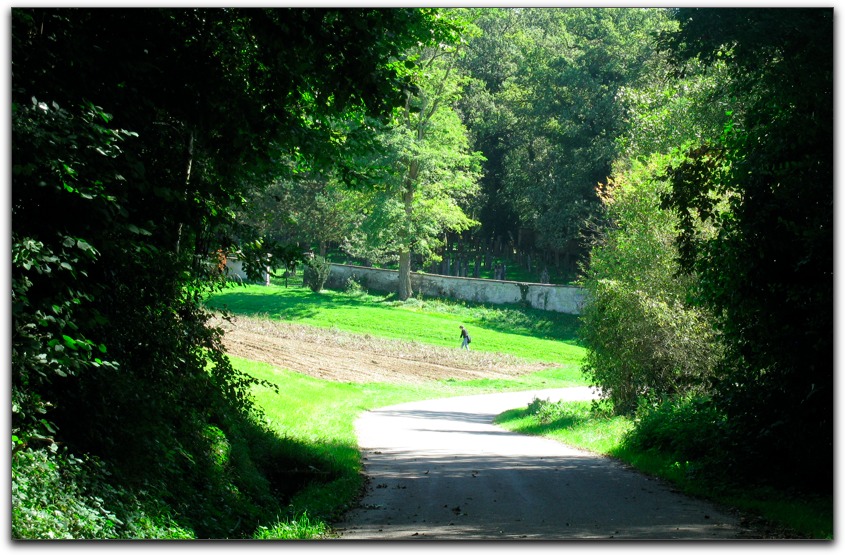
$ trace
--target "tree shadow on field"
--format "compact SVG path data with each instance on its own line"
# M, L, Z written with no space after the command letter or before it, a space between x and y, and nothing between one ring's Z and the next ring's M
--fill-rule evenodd
M369 307L378 308L405 307L407 303L398 300L395 294L376 295L353 295L331 290L316 293L305 287L290 287L249 285L228 289L210 296L205 303L208 308L229 311L235 315L267 317L284 321L295 321L314 317L320 312L353 307ZM579 343L580 320L578 315L546 311L515 304L498 305L437 299L431 314L453 314L448 306L454 303L468 309L463 320L469 325L507 334L559 341L574 344ZM407 301L409 309L421 302L413 297ZM447 308L437 307L442 302Z
M236 315L251 316L263 316L286 321L292 321L310 318L321 312L339 308L375 306L380 303L352 297L316 293L308 289L297 289L287 288L280 291L276 289L256 286L255 288L230 290L213 296L206 301L206 306L213 309L224 309Z

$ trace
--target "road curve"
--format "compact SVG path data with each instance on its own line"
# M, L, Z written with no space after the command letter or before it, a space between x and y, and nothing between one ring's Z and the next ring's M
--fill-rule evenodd
M335 527L340 540L492 540L496 539L537 540L631 539L642 540L677 539L689 540L742 538L742 531L735 517L707 503L675 493L663 483L630 470L611 459L581 451L547 439L508 432L492 424L494 416L508 409L526 406L533 398L578 400L593 398L590 388L571 388L441 399L390 406L364 413L355 423L369 483L364 498Z

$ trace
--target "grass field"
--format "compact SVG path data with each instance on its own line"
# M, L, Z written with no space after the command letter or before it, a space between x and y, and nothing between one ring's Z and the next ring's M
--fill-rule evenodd
M458 325L466 325L472 336L472 347L476 350L505 353L523 358L565 365L579 365L585 351L577 342L577 316L536 310L513 306L500 307L438 300L411 300L404 302L397 301L390 296L354 295L326 290L318 294L304 288L250 285L226 290L213 296L207 303L210 308L227 309L235 314L259 316L362 334L415 341L442 346L456 346L460 344Z
M236 315L265 318L353 333L455 348L459 345L459 324L467 326L473 337L472 347L476 350L504 353L525 359L553 363L554 367L510 379L443 380L411 385L395 385L384 383L340 383L313 378L269 364L232 357L234 367L261 380L279 385L280 392L264 387L255 387L253 392L256 402L263 409L268 425L290 444L293 459L310 458L314 466L324 470L328 478L315 481L292 499L289 517L274 527L261 530L257 538L315 538L326 534L331 521L351 506L363 486L362 467L353 428L354 419L363 411L402 402L448 396L586 385L579 366L585 350L577 343L577 317L533 310L518 306L501 307L437 300L399 302L390 296L355 294L325 290L318 294L301 287L247 285L225 290L208 298L207 305L213 309L225 309Z

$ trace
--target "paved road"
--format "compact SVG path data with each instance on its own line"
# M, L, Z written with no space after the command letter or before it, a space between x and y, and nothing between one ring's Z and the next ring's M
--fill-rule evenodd
M336 527L342 539L383 540L428 539L450 540L533 539L541 540L582 539L735 539L742 536L736 518L706 503L677 494L660 482L629 470L616 462L545 439L508 432L491 424L493 417L507 409L525 406L534 398L575 400L593 397L588 387L452 398L402 404L367 412L355 423L369 481L368 490L359 507L349 512Z

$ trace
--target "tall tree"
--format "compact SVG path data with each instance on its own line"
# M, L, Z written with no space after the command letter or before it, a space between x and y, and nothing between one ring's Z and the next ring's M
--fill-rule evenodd
M519 226L519 216L504 191L506 170L505 161L507 154L512 148L516 122L513 106L505 95L504 90L517 72L525 56L519 36L527 22L521 15L522 10L502 8L475 8L470 11L475 24L482 32L467 44L466 53L460 60L462 71L471 77L458 104L462 118L469 132L473 148L483 153L485 158L476 206L481 232L486 237L506 237L508 233L515 234Z
M669 23L667 10L635 9L516 8L479 14L478 24L486 34L473 44L467 64L485 85L485 89L474 88L466 103L469 126L490 163L483 182L486 202L482 224L493 228L505 221L536 232L538 246L575 256L582 252L581 236L586 219L596 212L599 205L594 194L595 185L607 178L618 151L617 138L627 129L618 95L625 87L635 85L651 70L650 63L657 53L654 34Z
M464 82L458 64L467 36L468 28L458 28L449 43L444 41L417 49L408 57L415 65L411 80L414 90L407 93L404 105L396 111L393 125L383 135L384 155L388 158L379 163L388 169L384 182L377 192L370 196L370 213L362 228L364 243L382 252L392 252L398 257L399 269L398 297L404 301L413 294L410 277L412 254L431 257L445 231L463 231L476 223L463 210L467 200L476 192L480 169L479 154L471 152L466 130L455 110Z

